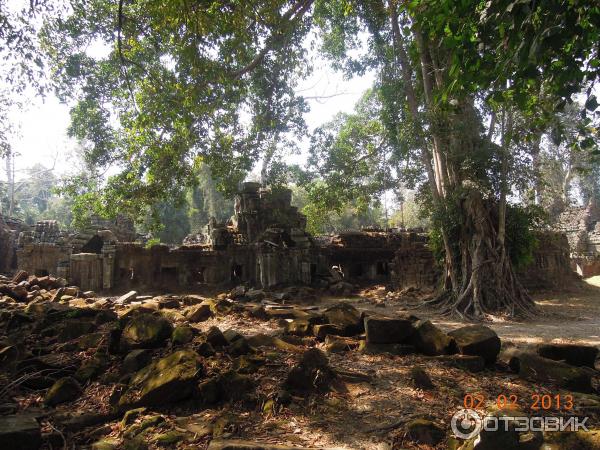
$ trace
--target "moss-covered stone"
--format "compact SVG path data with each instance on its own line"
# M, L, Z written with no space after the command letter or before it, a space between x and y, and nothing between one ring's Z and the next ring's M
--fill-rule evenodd
M164 433L157 435L154 440L155 444L159 447L170 447L185 439L186 434L179 431L174 430Z
M128 389L118 402L121 407L134 405L141 406L156 405L178 401L190 396L193 392L196 381L202 372L198 354L190 350L179 350L149 365L141 370L132 377Z
M172 341L173 345L183 345L188 343L192 341L194 337L194 331L191 327L186 325L178 326L173 330L172 337Z
M336 376L335 372L331 369L326 355L318 349L313 348L306 351L302 356L300 362L289 371L285 382L287 386L293 390L304 391L310 390L325 391L329 389L332 381Z
M432 421L425 419L416 419L407 423L406 428L408 438L417 443L433 446L438 445L444 439L445 435L444 429Z
M108 359L105 355L101 354L97 354L92 358L84 362L76 372L74 376L79 382L84 383L88 381L92 380L96 378L103 373L108 364Z
M130 440L143 434L145 431L162 423L166 420L162 415L153 415L148 417L147 417L139 423L134 423L124 430L123 435L125 439Z
M141 313L133 316L125 326L121 336L121 342L128 348L153 348L161 346L165 341L171 337L173 327L169 321L160 315L155 314Z
M426 355L433 356L447 354L455 352L453 346L453 340L446 334L432 323L428 321L419 321L415 323L415 330L410 339L410 343L420 352Z
M78 382L73 377L65 377L56 381L46 394L44 401L45 404L52 406L77 399L82 393L82 389Z
M125 428L146 412L147 408L143 407L139 408L137 408L129 410L125 413L120 423L121 428Z
M115 450L119 447L120 443L121 442L117 439L113 438L105 438L93 443L91 446L91 450Z
M570 450L574 449L583 450L595 450L600 448L600 430L595 429L591 429L588 431L576 431L578 432L569 431L546 433L544 437L544 443L548 449L555 450Z

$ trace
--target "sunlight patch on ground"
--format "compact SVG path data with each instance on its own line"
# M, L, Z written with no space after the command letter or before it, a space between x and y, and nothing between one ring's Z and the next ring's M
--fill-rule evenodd
M596 275L598 276L594 276L583 280L588 284L592 286L599 287L600 287L600 275Z

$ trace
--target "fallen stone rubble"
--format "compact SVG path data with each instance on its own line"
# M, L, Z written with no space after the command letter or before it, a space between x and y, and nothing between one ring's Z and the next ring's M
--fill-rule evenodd
M418 391L435 392L440 381L424 365L433 363L467 373L512 374L525 380L585 394L597 394L596 347L546 343L535 351L505 348L494 331L483 325L469 325L447 333L429 321L407 313L390 316L359 310L347 301L322 307L289 304L294 292L267 293L242 288L210 298L197 295L142 296L133 290L119 297L100 297L52 277L36 277L20 271L11 279L0 277L0 448L36 449L40 448L87 447L97 450L162 448L265 449L313 448L308 444L288 446L267 441L245 440L240 417L271 417L293 406L325 401L329 392L343 395L350 383L375 383L376 374L339 367L331 362L339 355L358 354L386 359L413 357L416 362L409 373L410 383ZM427 448L452 441L448 427L429 417L408 417L388 427L402 429L403 441ZM222 329L214 324L233 316L276 326L248 336L232 328ZM537 448L518 445L528 437L514 431L515 446L502 446L506 449ZM473 448L480 450L496 438L488 436ZM314 292L303 290L304 294L314 296Z

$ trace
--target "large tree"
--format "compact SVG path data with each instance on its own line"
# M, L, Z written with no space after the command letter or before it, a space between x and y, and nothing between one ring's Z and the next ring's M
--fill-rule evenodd
M194 166L206 161L218 179L240 180L259 157L271 158L274 142L285 133L302 131L303 100L294 94L294 81L306 71L304 40L312 23L321 32L324 54L340 69L351 75L369 70L377 71L383 124L388 134L388 142L420 164L428 184L434 225L439 230L445 256L446 275L439 301L452 312L480 317L487 313L529 313L534 304L516 278L509 254L507 235L507 198L516 179L515 114L535 118L536 129L586 84L595 81L600 69L598 54L600 10L593 2L566 0L535 1L369 0L174 2L155 0L72 1L73 12L68 18L48 24L45 37L62 97L76 99L71 134L88 142L88 156L97 164L117 163L123 170L100 189L95 206L136 211L137 205L180 194L182 185L194 180ZM86 51L87 46L100 40L112 46L105 58L91 58ZM590 91L585 107L592 111L598 106ZM581 138L580 145L590 146L590 138Z

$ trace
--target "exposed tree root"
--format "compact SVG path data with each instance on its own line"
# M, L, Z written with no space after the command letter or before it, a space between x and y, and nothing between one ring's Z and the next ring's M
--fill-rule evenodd
M442 314L458 316L464 319L472 319L481 320L490 315L505 315L513 317L530 317L536 314L535 304L516 276L503 239L499 239L497 228L497 220L493 206L484 201L479 192L471 191L461 202L460 209L465 220L460 228L460 238L458 244L454 246L456 254L447 256L447 276L453 282L445 284L450 287L443 290L438 296L427 303L439 308Z

